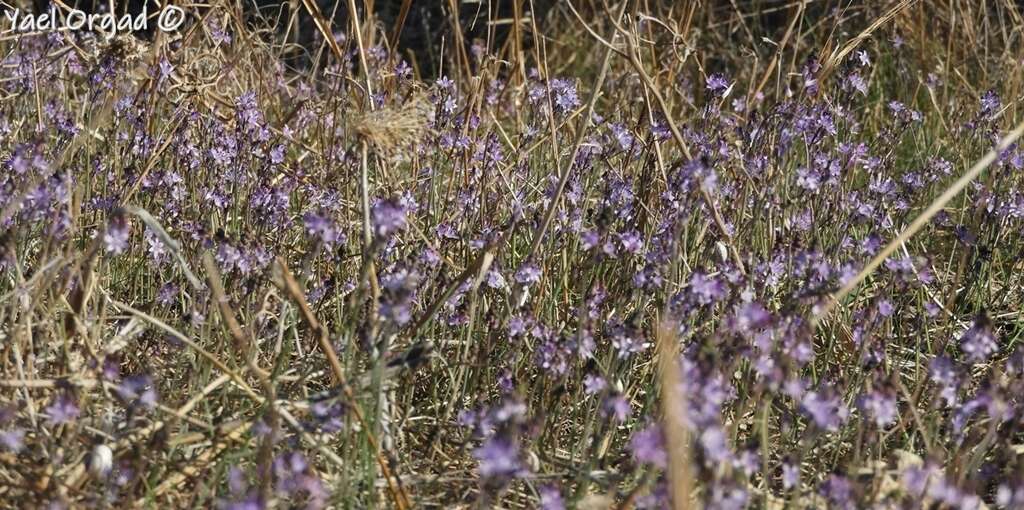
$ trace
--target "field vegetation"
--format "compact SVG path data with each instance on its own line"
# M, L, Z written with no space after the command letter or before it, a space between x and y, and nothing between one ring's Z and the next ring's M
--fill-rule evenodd
M428 48L400 47L400 31L421 25L415 9L386 22L360 1L339 1L346 24L311 0L280 12L229 1L183 7L190 17L178 30L147 34L5 33L0 39L0 502L3 508L524 508L597 510L639 508L1024 508L1024 144L1024 8L1012 0L872 1L737 0L658 3L649 0L443 3L444 23Z

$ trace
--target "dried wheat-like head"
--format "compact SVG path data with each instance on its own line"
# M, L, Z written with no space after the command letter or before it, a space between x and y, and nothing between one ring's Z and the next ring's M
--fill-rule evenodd
M384 154L391 154L399 148L415 145L427 133L433 108L424 94L416 94L399 106L390 106L363 114L354 122L354 129L360 138L369 143L377 151Z

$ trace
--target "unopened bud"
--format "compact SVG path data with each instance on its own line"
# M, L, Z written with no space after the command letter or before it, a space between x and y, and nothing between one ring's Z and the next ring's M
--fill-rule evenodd
M89 457L88 466L90 472L95 476L101 478L105 477L111 471L113 462L113 452L107 445L100 443L93 447Z

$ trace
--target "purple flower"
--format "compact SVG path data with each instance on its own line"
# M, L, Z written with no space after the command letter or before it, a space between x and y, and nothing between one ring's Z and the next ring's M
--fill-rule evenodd
M289 477L306 472L308 468L308 462L302 453L293 451L284 453L276 458L273 463L273 467L276 475L281 478Z
M917 498L926 497L933 499L937 503L944 503L948 508L969 509L975 509L979 507L980 500L975 495L966 493L952 484L942 476L940 467L930 462L926 462L923 466L906 469L901 474L901 482L907 492Z
M380 314L400 326L404 325L412 319L412 309L419 280L419 273L402 268L387 274L381 278L381 285L384 291L380 299Z
M551 373L558 376L564 375L568 371L571 352L568 345L553 338L547 338L536 348L535 355L535 359L538 366Z
M601 392L607 387L607 383L604 378L594 375L588 374L583 378L584 392L590 395L595 395Z
M107 251L114 255L119 255L128 249L130 234L128 222L123 215L115 215L108 223L107 227L103 235L104 246Z
M659 425L655 423L651 423L645 428L635 432L630 441L630 448L634 457L638 462L653 465L660 468L666 468L668 459L665 448L663 435Z
M145 374L138 374L127 377L115 388L115 392L118 396L127 406L134 407L141 407L147 409L151 409L156 405L157 395L151 377Z
M880 316L885 317L891 317L895 310L895 308L888 299L883 299L878 302L877 307L878 312Z
M932 382L940 387L940 396L947 406L953 406L958 400L959 388L961 377L955 366L949 358L942 356L938 356L932 360L929 366L929 374Z
M787 461L782 464L782 479L783 487L787 490L797 487L800 483L800 464Z
M642 332L635 327L628 324L623 324L617 318L610 321L608 329L608 336L610 337L612 345L617 351L619 358L624 359L632 355L643 351L649 347L649 343L645 341Z
M0 446L13 453L19 453L24 447L24 438L26 434L25 430L21 428L12 428L12 429L0 431Z
M146 243L148 247L148 253L154 261L159 264L165 262L169 259L168 253L166 247L161 239L148 228L143 232Z
M818 83L817 75L821 68L820 64L816 58L811 56L804 65L801 72L803 80L803 88L809 96L815 96L819 90L819 81Z
M896 419L898 415L897 401L894 395L887 391L878 390L874 390L861 397L860 402L860 407L871 417L879 428L885 428L892 424Z
M762 466L760 456L757 450L752 448L748 448L739 453L733 463L735 467L742 470L747 477L752 476L756 473L759 472Z
M555 79L551 81L552 90L554 91L554 102L557 109L562 113L566 113L580 106L580 102L576 87L575 82L571 80Z
M159 75L161 79L168 77L172 73L174 69L174 65L165 57L161 57L159 64Z
M852 484L847 478L837 475L832 475L820 485L821 494L829 500L833 508L855 508L853 488Z
M180 290L178 286L170 282L166 282L157 291L156 301L163 306L171 306L177 298Z
M371 213L371 221L374 234L377 239L383 240L388 238L406 228L406 209L397 199L379 200L373 207Z
M1012 486L1006 483L1001 483L997 489L996 494L996 504L1003 508L1024 508L1024 485Z
M623 423L629 418L631 411L631 406L628 400L621 394L607 396L603 403L603 409L606 415L611 416L616 422Z
M701 432L699 438L700 445L708 459L717 464L725 462L731 458L732 454L725 432L720 426L710 426Z
M514 316L509 321L508 330L509 328L509 337L516 338L523 336L533 325L532 319L528 317Z
M698 304L705 305L711 304L725 297L726 295L726 287L723 281L716 277L710 277L700 272L696 272L691 275L689 283L689 290L694 299Z
M327 493L322 484L321 480L311 472L307 459L302 453L295 451L284 453L275 458L272 464L272 470L277 482L277 490L280 494L297 496L303 494L308 497L307 508L322 508L326 505Z
M746 490L732 483L723 483L720 482L712 484L709 499L707 503L707 508L714 510L744 510L750 507L749 502L749 496Z
M911 467L903 471L900 476L902 485L910 495L919 498L923 495L930 483L932 478L938 475L938 467L928 463L921 467Z
M635 254L639 253L643 246L643 242L639 234L634 230L626 232L619 235L619 242L624 252L631 254Z
M861 67L865 67L870 66L871 62L867 51L863 50L857 50L854 54L854 56Z
M240 495L245 493L248 488L248 482L242 469L237 466L233 466L229 469L228 476L228 485L229 489L233 495Z
M479 462L480 475L484 478L491 479L506 480L519 477L526 473L522 466L519 457L519 448L515 443L503 437L497 435L488 439L479 447L474 450L473 455Z
M989 90L984 93L980 99L981 109L981 115L989 115L995 113L995 110L999 109L1001 105L1001 100L994 90Z
M276 165L280 164L284 161L285 157L285 149L284 145L279 144L271 149L270 154L270 159L271 163Z
M624 151L629 151L634 146L635 138L627 128L617 123L613 123L608 126L620 149Z
M772 319L772 315L758 302L750 302L740 305L732 319L730 325L733 330L739 333L753 333L762 328L768 326Z
M246 131L251 132L259 128L262 123L263 118L258 106L255 92L249 91L237 97L235 103L237 115L245 127Z
M493 289L502 289L506 288L507 284L506 280L499 270L492 268L487 274L486 278L486 282L487 286Z
M341 431L344 427L343 418L345 414L345 408L341 403L328 401L313 402L310 406L310 414L313 419L313 426L324 433L331 434Z
M847 77L847 81L850 87L854 90L865 96L867 95L868 91L868 87L867 82L863 79L859 73L853 73Z
M52 425L58 425L74 421L80 415L81 411L74 399L68 393L60 393L49 406L45 408L45 414Z
M515 280L519 283L528 286L537 283L540 279L542 273L539 267L535 264L531 262L527 262L522 264L515 274Z
M1024 346L1018 346L1008 358L1006 364L1006 370L1009 375L1016 377L1024 377Z
M960 348L970 362L977 364L983 363L999 350L998 342L990 322L985 315L977 318L971 327L963 335L960 340Z
M804 167L797 168L797 178L796 185L808 191L815 192L819 190L821 183L821 177L816 170Z
M722 97L729 88L730 84L727 78L723 74L717 73L713 73L706 78L706 88L714 97Z
M836 431L848 416L848 410L833 390L824 389L820 391L810 391L804 394L800 407L803 412L808 415L819 428L832 432Z
M254 493L243 496L243 499L227 502L223 504L223 510L264 510L266 507L265 503L261 500L258 494Z
M565 510L565 503L558 488L553 485L546 485L539 488L540 502L540 506L541 510Z
M227 45L231 43L232 39L231 35L228 30L223 28L219 20L215 17L211 17L208 25L211 35L211 39L217 44L222 44Z
M445 75L435 81L435 83L440 89L447 90L454 90L455 85L453 81Z
M435 229L436 236L442 239L456 240L460 238L457 231L451 224L446 222L441 222Z

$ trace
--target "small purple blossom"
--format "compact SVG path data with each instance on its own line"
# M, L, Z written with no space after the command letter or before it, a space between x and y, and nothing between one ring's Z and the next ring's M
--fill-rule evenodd
M846 419L848 415L848 410L833 391L828 389L819 391L810 391L804 394L800 407L802 411L808 415L816 426L824 430L832 432L837 431L839 427Z
M898 411L896 397L891 392L880 390L874 390L861 397L860 406L874 421L879 428L884 428L889 426L898 418Z
M595 395L603 391L607 387L607 383L605 379L599 376L588 374L583 379L585 393L589 395Z
M505 480L519 477L527 473L520 461L520 452L518 447L514 442L498 435L487 440L479 447L473 451L473 455L479 462L479 468L480 474L483 478Z
M340 403L327 400L310 403L310 414L313 420L312 426L318 430L328 434L333 434L343 430L344 426L343 418L345 415L345 407Z
M782 479L783 487L787 490L789 490L799 486L800 482L800 465L792 462L784 462L782 465Z
M663 468L667 466L668 458L667 452L665 449L664 440L660 426L653 423L635 432L630 442L630 448L635 459L639 462L653 465L657 467Z
M639 253L643 246L643 242L639 234L635 231L629 231L619 235L619 242L624 252L635 255Z
M999 109L1001 105L1001 100L994 90L989 90L984 93L980 99L981 110L981 114L988 115L995 113L995 111Z
M272 467L273 474L277 481L276 486L278 493L295 497L305 497L307 501L307 508L325 508L328 494L321 481L311 470L307 458L300 452L292 451L281 454L273 460Z
M960 347L968 360L973 363L983 363L999 350L998 340L991 326L990 322L986 317L982 316L976 320L968 330L964 333L960 339Z
M731 459L732 455L725 432L721 427L715 426L710 426L700 432L699 439L699 443L706 456L714 463L722 463Z
M515 274L515 280L519 283L526 286L532 285L539 282L542 273L539 267L535 264L530 262L526 262L519 267Z
M714 97L723 97L731 85L728 79L723 74L717 73L713 73L706 78L706 88Z
M617 394L608 396L604 401L602 405L604 412L618 423L623 423L628 419L631 413L632 408L628 399L624 395Z
M939 387L940 395L946 406L951 406L958 402L959 398L959 392L961 381L961 376L956 367L950 359L943 356L935 357L930 363L929 368L929 374L932 382Z
M395 234L404 230L407 224L406 211L405 207L397 200L388 199L379 201L372 207L371 216L371 222L374 234L377 239L387 239Z
M852 483L845 477L837 475L832 475L821 484L820 489L822 494L831 504L833 508L851 509L856 508Z
M24 447L24 440L26 433L25 429L21 428L11 428L13 429L0 430L0 446L12 453L19 453Z
M45 414L52 425L59 425L69 423L77 419L81 412L80 408L73 397L69 394L65 393L61 393L44 410Z
M562 113L566 113L580 106L580 102L577 92L575 82L570 80L554 79L551 83L552 90L554 91L554 102L557 109Z
M698 304L705 305L712 304L725 297L726 293L726 288L724 282L719 278L712 276L708 276L700 272L695 272L691 277L689 283L690 293Z
M126 377L115 387L115 392L125 405L131 407L139 407L145 409L151 409L156 405L157 399L157 393L150 376L145 374L139 374Z
M850 88L861 94L866 96L868 92L868 85L864 78L858 73L852 73L847 79Z
M123 253L128 249L130 234L129 225L126 219L123 215L116 215L109 221L106 229L103 235L103 240L105 248L108 252L114 255L119 255Z
M559 490L555 485L546 485L539 488L540 500L540 506L541 510L565 510L565 503Z

